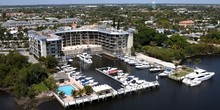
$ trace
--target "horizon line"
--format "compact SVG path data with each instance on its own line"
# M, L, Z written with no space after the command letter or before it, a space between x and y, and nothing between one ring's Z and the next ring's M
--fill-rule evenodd
M57 3L52 4L48 3L49 4L24 4L10 5L0 5L0 7L3 6L32 6L43 5L41 6L46 5L123 5L121 4L125 5L138 4L140 5L141 4L145 5L143 4L153 4L151 3L79 3L75 4L71 3L71 4L66 3L60 4L55 4ZM216 4L217 3L156 3L154 4L163 5L169 5L167 4L174 5L220 5L220 3Z

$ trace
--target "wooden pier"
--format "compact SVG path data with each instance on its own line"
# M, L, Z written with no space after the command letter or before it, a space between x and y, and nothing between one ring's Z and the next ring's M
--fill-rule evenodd
M105 75L118 82L122 84L122 82L116 78L115 78L112 76L108 74L104 73L98 68L96 68L97 71Z

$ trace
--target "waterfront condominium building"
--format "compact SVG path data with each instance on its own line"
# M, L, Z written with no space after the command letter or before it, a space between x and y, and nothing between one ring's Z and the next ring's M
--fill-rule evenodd
M28 32L29 40L29 48L30 53L34 55L34 56L38 58L44 56L45 58L48 54L49 55L53 56L57 58L61 56L61 46L62 38L54 34L53 34L49 31L45 31L37 32L32 30Z
M62 50L65 55L72 55L77 54L80 52L73 47L82 47L82 45L86 45L87 47L98 46L102 48L97 50L104 53L116 55L119 54L123 54L130 53L130 50L133 45L133 33L128 32L126 31L111 29L100 29L96 28L91 29L79 28L77 29L57 31L53 34L50 34L50 36L57 36L52 40L53 37L43 37L44 36L42 35L38 35L31 33L29 33L30 45L30 52L34 54L35 56L40 57L38 56L55 55L51 53L55 51L57 51L54 53L59 53L58 56L60 56L60 51ZM54 47L53 51L51 50L51 46L52 42L55 43L56 48ZM49 51L46 49L50 47ZM65 52L65 51L69 51L70 52ZM49 45L45 45L47 44L51 44ZM39 37L39 36L43 36L42 37ZM97 51L93 49L92 49L92 50ZM44 44L45 41L46 44Z

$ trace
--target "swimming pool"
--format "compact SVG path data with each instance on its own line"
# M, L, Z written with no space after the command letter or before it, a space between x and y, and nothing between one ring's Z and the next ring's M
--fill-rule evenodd
M58 89L58 93L62 91L66 94L64 95L66 95L70 96L73 89L74 90L76 89L72 86L70 85L66 85L64 86L59 86Z

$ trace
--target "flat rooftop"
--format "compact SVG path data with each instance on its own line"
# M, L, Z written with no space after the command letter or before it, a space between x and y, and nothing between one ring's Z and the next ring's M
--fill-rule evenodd
M56 34L60 33L75 32L82 32L86 31L95 32L100 32L108 34L114 34L119 35L117 34L121 35L119 34L123 35L124 34L129 34L127 31L119 30L112 28L105 28L99 27L96 25L87 25L80 28L76 28L71 30L66 30L60 31L60 30L55 32Z

